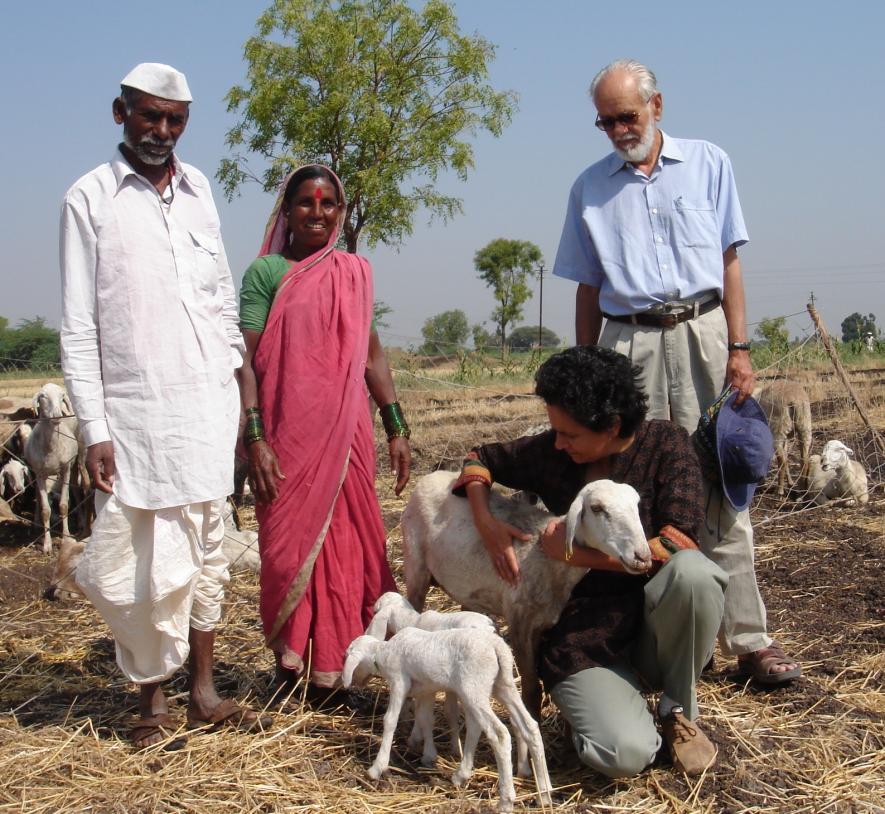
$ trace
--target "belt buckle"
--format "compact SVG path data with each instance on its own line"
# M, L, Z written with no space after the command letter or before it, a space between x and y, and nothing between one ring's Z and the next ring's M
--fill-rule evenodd
M666 313L660 315L660 323L663 328L675 328L679 321L678 319L679 313Z

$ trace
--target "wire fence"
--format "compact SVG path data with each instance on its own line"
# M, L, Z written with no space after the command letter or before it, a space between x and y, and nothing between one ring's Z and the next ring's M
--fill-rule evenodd
M505 441L547 428L544 407L532 392L533 376L541 362L557 349L536 349L518 354L448 345L432 356L394 349L388 352L399 396L411 426L415 476L440 468L456 469L471 446L496 440ZM842 348L848 371L835 369L821 332L807 313L807 326L798 342L753 348L753 359L758 381L757 395L774 383L789 381L802 387L811 411L811 453L819 453L827 440L841 440L865 469L872 499L881 499L885 482L885 448L880 429L885 427L885 359L881 354ZM828 510L828 506L814 506L808 487L806 453L795 430L785 439L785 474L782 480L777 464L757 491L751 513L756 524L773 522L793 514ZM26 403L46 380L58 380L61 374L56 365L27 370L12 367L18 360L0 357L0 399L10 395ZM38 483L29 469L22 489L9 490L7 477L0 478L0 489L10 509L9 519L35 531L31 544L43 538L42 522L33 495ZM26 466L19 427L35 425L37 416L0 419L1 465L14 460ZM379 426L379 491L387 488L383 438ZM91 498L88 488L77 497L68 514L82 516ZM381 334L388 343L408 337ZM244 515L247 525L252 520L248 511Z

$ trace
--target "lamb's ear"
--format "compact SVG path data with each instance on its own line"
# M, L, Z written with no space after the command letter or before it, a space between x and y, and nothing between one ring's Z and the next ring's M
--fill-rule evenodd
M376 613L367 628L364 634L384 642L386 637L388 620L390 615L390 609L388 608Z
M62 399L62 404L64 415L74 415L74 411L69 396L65 393Z
M583 519L584 503L584 497L583 493L579 493L572 503L568 511L566 519L566 558L570 560L573 553L573 544L577 528Z
M845 445L844 450L848 456L848 457L853 458L855 457L855 452L851 449L846 446Z
M38 392L34 394L32 401L32 406L34 414L38 417L40 416L39 400L40 392L39 390Z
M351 686L353 677L353 673L360 660L356 654L352 654L347 657L345 661L341 676L341 681L342 685L345 689Z

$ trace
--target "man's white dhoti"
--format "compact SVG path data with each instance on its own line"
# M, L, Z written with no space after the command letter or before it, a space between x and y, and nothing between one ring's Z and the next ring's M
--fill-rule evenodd
M116 496L96 492L97 516L75 579L111 629L115 639L117 661L124 674L135 683L161 682L183 665L189 653L189 629L212 631L220 620L224 586L229 582L228 561L222 550L224 531L222 516L223 499L157 510L138 509L123 504Z

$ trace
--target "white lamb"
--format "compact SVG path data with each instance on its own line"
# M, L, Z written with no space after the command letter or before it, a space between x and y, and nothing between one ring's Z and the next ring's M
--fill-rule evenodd
M862 464L854 459L854 452L842 442L837 440L832 440L825 443L821 456L821 469L825 472L833 471L835 475L829 486L831 493L830 499L850 498L855 500L858 504L868 504L869 498L867 476Z
M68 397L59 385L47 382L34 396L34 409L38 417L37 423L27 441L24 456L35 476L44 529L43 552L47 554L51 552L49 487L46 480L55 477L59 482L59 513L62 519L62 536L69 536L68 516L69 490L73 470L78 454L77 421Z
M536 657L542 633L556 622L572 590L587 571L547 557L534 542L513 541L522 576L517 586L512 587L497 576L474 523L467 499L450 494L457 473L438 471L419 479L401 518L407 598L416 609L421 611L432 579L461 606L486 613L505 617L522 681L524 703L536 716L540 713L541 693L536 668ZM568 511L566 526L567 545L578 544L600 550L619 560L630 573L644 573L651 565L651 554L638 514L639 495L631 486L600 479L583 487ZM512 501L493 492L489 499L492 515L528 532L541 533L553 516L526 503Z
M449 612L443 613L431 610L418 613L405 597L395 592L386 592L374 604L374 616L366 630L366 634L383 641L387 636L395 634L409 626L428 631L459 629L473 629L495 632L495 626L491 619L483 614L470 611ZM447 693L445 701L445 711L450 733L451 752L457 758L461 758L461 747L459 739L459 714L457 699ZM409 737L409 745L414 745L421 741L421 735L418 715L416 714L412 731Z
M821 455L814 454L809 457L809 464L806 476L806 495L813 505L822 506L831 500L835 490L832 485L836 475L833 469L823 470L821 462Z
M438 690L456 695L465 712L466 733L462 760L451 781L457 786L463 785L473 773L474 755L480 732L484 732L494 750L499 776L499 812L512 812L515 795L512 775L510 734L491 708L490 698L494 697L508 709L522 745L520 750L521 760L529 751L534 767L539 799L543 805L551 805L551 788L540 729L519 698L513 674L513 657L504 640L490 631L471 629L444 630L431 632L407 627L385 642L366 635L357 638L348 646L342 677L342 685L362 684L373 674L381 675L390 687L380 750L368 773L371 778L378 779L387 771L394 732L405 698L415 697L416 722L424 739L423 764L432 765L437 757L432 735L434 697Z
M5 498L11 503L24 492L29 480L30 474L28 469L21 461L14 459L10 459L0 470L0 496Z
M373 609L374 613L373 618L365 633L383 641L388 635L392 635L407 627L414 627L428 631L452 629L483 629L495 632L495 626L491 619L483 614L470 611L450 612L445 613L429 610L419 613L406 598L396 592L386 592L376 602Z

